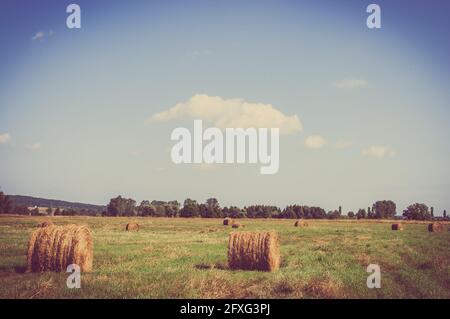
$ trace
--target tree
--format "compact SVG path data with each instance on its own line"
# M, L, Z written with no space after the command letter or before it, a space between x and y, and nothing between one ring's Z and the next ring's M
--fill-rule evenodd
M38 216L39 215L39 211L38 207L36 207L31 211L31 215L34 216Z
M180 207L180 203L176 200L171 200L173 201L169 201L168 204L172 206L172 208L173 208L177 211L178 211Z
M293 219L297 218L312 219L322 219L328 217L324 209L319 207L313 207L297 205L292 205L288 206L281 211L278 207L273 207L272 217L283 218Z
M30 211L29 211L27 206L23 205L16 205L14 208L14 214L23 215L29 215L30 213Z
M252 205L245 208L246 216L249 218L266 218L275 217L280 213L280 209L279 208L275 206L263 205Z
M354 212L353 211L349 211L347 215L349 218L354 218L355 216Z
M215 198L208 198L206 202L207 206L212 207L218 207L219 205L218 200Z
M207 204L201 204L200 206L199 204L200 215L201 217L208 218L216 218L221 217L222 213L220 207L216 204L212 206Z
M79 214L76 209L72 208L66 208L62 213L63 216L74 216Z
M180 203L177 201L169 201L168 205L170 206L171 212L172 215L170 216L168 214L168 217L175 217L178 216L180 209Z
M165 212L167 217L175 217L178 211L177 210L175 206L168 204L165 208Z
M144 207L142 214L142 216L155 216L156 214L156 207L152 205L151 205Z
M156 208L155 215L157 217L165 217L166 215L166 210L164 205L159 205L154 208Z
M420 203L416 203L407 207L407 209L403 211L403 216L410 220L430 220L432 217L427 205Z
M129 198L130 199L123 198L119 195L118 197L114 198L111 199L109 204L107 206L107 212L109 216L132 216L136 214L135 207L136 203L133 199Z
M154 200L151 202L151 206L152 205L156 206L154 207L158 206L165 205L168 203L164 201Z
M341 215L339 211L340 210L335 210L333 211L329 211L327 215L327 218L330 219L339 219Z
M310 208L311 218L316 219L322 219L326 218L326 213L324 209L319 207L312 207ZM307 215L306 217L308 217Z
M198 205L196 200L193 200L189 198L187 198L186 200L185 198L184 205L182 206L197 205Z
M357 213L356 214L357 219L363 219L367 218L367 214L365 209L359 209Z
M296 219L297 217L297 216L296 212L295 212L293 207L288 207L284 209L282 213L283 218L292 219Z
M3 192L0 192L0 214L12 213L13 211L13 202L9 196L4 194Z
M199 215L199 207L194 205L190 205L186 206L182 206L184 207L180 210L180 216L183 217L198 217Z
M184 205L183 207L180 211L180 216L183 217L198 217L200 214L200 210L199 206L196 201L188 198L184 201Z
M154 216L156 212L155 206L150 204L151 203L147 200L143 200L140 204L137 209L139 215L145 217L150 216Z
M231 207L227 208L228 214L227 216L222 216L225 217L238 218L242 218L246 217L245 212L245 211L235 206L229 206ZM224 211L226 208L225 206Z
M373 204L372 208L372 212L371 216L368 217L370 218L383 219L389 219L394 217L396 213L396 205L393 201L389 200L384 200L382 201L378 201Z

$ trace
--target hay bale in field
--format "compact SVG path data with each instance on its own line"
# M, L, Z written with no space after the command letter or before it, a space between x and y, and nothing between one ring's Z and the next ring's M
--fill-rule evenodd
M432 223L428 225L428 231L431 232L439 232L443 231L443 227L444 228L442 223L435 222L437 223Z
M66 226L48 226L34 231L31 236L28 247L27 260L27 270L30 272L37 272L50 271L65 272L69 264L77 264L82 272L88 272L92 270L93 252L93 242L91 232L87 226L68 225Z
M228 263L230 269L256 270L267 271L274 271L278 269L280 265L280 258L279 241L277 233L273 232L232 232L229 237L228 246Z
M294 225L296 227L307 227L309 226L308 222L304 221L306 220L299 219L301 220L297 220Z
M238 228L243 227L245 226L238 223L233 223L232 226L232 228Z
M397 224L392 224L391 227L392 230L403 230L404 228L402 224L396 223Z
M140 226L138 225L140 224L134 223L128 223L126 226L126 231L139 231Z
M52 226L55 224L51 221L49 220L38 224L37 227L45 227Z
M223 220L223 225L227 226L233 224L233 219L228 217Z

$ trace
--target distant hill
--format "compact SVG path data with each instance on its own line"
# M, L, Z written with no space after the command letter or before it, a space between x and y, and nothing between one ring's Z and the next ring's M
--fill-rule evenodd
M28 196L16 195L8 195L17 205L24 205L28 207L32 207L36 206L41 207L64 208L71 208L77 210L85 209L86 210L94 210L100 212L106 210L106 206L102 205L86 204L87 203L70 202L61 200L49 199Z

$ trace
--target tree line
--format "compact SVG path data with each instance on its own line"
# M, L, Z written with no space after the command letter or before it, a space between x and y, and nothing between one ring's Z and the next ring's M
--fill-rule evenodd
M143 200L138 206L136 201L130 198L125 198L120 195L111 199L105 210L101 212L95 210L85 209L63 208L58 207L54 209L50 207L43 213L37 208L29 208L23 205L16 205L10 197L0 191L0 214L38 215L71 216L79 215L98 216L130 216L153 217L180 217L223 218L227 217L236 218L269 218L292 219L393 219L402 217L396 215L396 204L390 200L377 201L366 209L360 209L355 213L351 211L343 214L341 205L338 209L326 212L323 208L319 207L302 205L290 205L281 210L278 206L264 205L252 205L241 208L234 206L220 207L218 200L214 198L207 199L205 203L199 203L195 200L187 198L182 205L176 200L171 201ZM414 203L406 208L403 212L403 218L410 220L450 220L445 209L442 217L435 217L433 208L421 203Z
M180 217L223 218L227 217L236 218L270 218L293 219L387 219L393 219L398 218L396 204L390 200L385 200L377 201L366 209L360 209L355 213L351 211L346 214L342 214L342 207L327 212L321 207L312 207L304 205L290 205L281 210L278 206L264 205L253 205L242 208L234 206L224 207L220 207L218 200L215 198L208 198L205 203L199 203L195 200L189 198L184 201L183 206L177 201L152 201L144 200L137 206L135 200L119 196L110 200L106 211L102 214L105 216L125 216ZM426 204L414 203L406 208L403 212L403 218L411 220L431 220L435 219L450 220L445 210L442 217L435 217L433 207L429 208Z

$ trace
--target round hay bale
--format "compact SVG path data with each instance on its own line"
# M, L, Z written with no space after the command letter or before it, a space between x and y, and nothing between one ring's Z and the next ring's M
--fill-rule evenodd
M51 221L49 220L38 224L37 227L45 227L52 226L55 224Z
M404 229L403 225L398 223L394 224L392 224L391 227L391 229L395 231L400 230L400 231Z
M431 232L442 232L444 228L442 223L435 222L437 223L430 223L428 226L428 231Z
M233 219L228 217L223 220L223 225L227 226L233 224Z
M279 269L280 263L280 259L279 240L276 232L232 232L229 237L228 246L228 260L229 268L233 270L238 269L249 270L272 271Z
M238 228L243 227L245 226L238 223L233 223L232 226L232 228Z
M307 227L309 226L308 222L304 221L306 220L299 219L301 220L297 220L294 225L296 227Z
M65 272L69 264L77 264L82 272L88 272L92 270L93 254L93 242L91 232L87 226L68 225L66 226L48 226L34 231L31 236L28 247L27 260L27 270L30 272L39 272L48 271Z
M138 225L140 224L134 223L128 223L126 226L126 231L139 231L140 226Z

